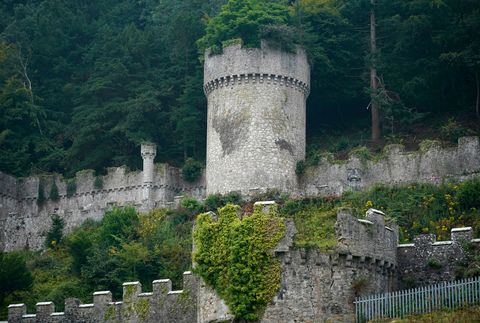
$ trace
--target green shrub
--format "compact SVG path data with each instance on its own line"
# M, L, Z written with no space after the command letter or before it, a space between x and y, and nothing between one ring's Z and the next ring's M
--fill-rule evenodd
M63 230L65 225L64 221L59 215L55 214L51 215L51 222L52 220L51 226L49 230L46 235L45 246L48 248L56 248L62 243L63 239Z
M181 207L186 209L192 212L201 212L201 211L203 208L202 204L194 198L186 198L181 201Z
M99 233L99 238L105 245L112 246L117 246L124 241L134 240L138 236L137 231L140 222L139 219L138 213L134 207L125 207L123 208L114 208L106 212L101 222Z
M198 161L195 160L191 158L188 158L182 168L182 176L185 180L189 182L193 182L200 178L202 174L203 165Z
M59 201L60 197L59 195L58 188L55 181L53 181L52 185L50 190L49 197L52 201Z
M199 215L194 233L194 238L196 249L193 255L193 259L196 263L195 272L201 276L208 285L212 286L225 301L235 317L247 320L257 320L266 306L272 299L280 287L280 265L271 252L284 235L284 220L277 216L276 208L272 208L268 214L263 213L260 207L256 207L252 215L244 216L241 220L237 215L239 207L230 204L219 210L219 216L216 221L208 214Z
M40 207L41 206L45 203L46 199L45 192L45 188L44 184L42 180L39 181L38 194L37 203Z
M466 210L473 208L480 209L480 178L479 177L465 182L460 185L457 193L457 197L459 201L462 208Z
M359 158L360 160L364 161L368 160L372 160L373 158L371 151L365 146L358 146L350 151L350 156L355 156Z
M286 35L281 35L280 30L286 31L286 29L277 26L287 24L290 20L290 16L288 8L285 4L268 1L258 0L229 0L220 10L216 16L209 20L205 30L205 35L197 41L200 54L202 56L207 48L215 49L211 52L216 52L220 50L223 42L235 39L241 39L246 47L260 47L260 40L262 36L270 36L278 41L288 39L295 40L291 32ZM265 27L270 25L276 25L275 30Z
M72 197L76 192L77 187L76 180L77 179L73 178L66 181L66 193L67 197Z
M206 211L215 211L222 206L223 206L223 199L222 195L217 193L218 194L214 194L208 195L204 202L205 207Z
M94 188L100 190L98 189L103 189L103 178L99 176L96 176L95 179L94 184Z
M450 118L450 119L440 127L440 133L442 137L442 139L456 143L460 137L466 136L470 134L471 132L469 129L464 127L453 118Z
M427 261L427 267L431 268L432 269L439 269L443 267L443 265L437 260L433 258L429 258Z
M301 160L297 162L296 165L295 171L297 176L300 176L304 174L305 173L306 165L305 161Z
M298 34L294 28L288 25L284 24L268 24L260 27L259 31L259 35L260 39L264 39L268 41L268 45L271 47L283 50L283 51L295 53L296 49L296 45L298 42Z
M19 252L13 252L9 253L0 253L0 305L3 304L3 298L10 293L17 290L29 290L33 283L33 278L31 273L27 266L25 257Z

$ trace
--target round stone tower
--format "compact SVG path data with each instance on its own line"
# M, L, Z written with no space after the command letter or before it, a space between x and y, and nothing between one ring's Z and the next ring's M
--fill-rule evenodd
M274 189L285 192L294 192L297 188L296 163L305 158L306 99L309 95L310 83L310 69L305 52L299 48L295 54L271 48L263 42L260 49L243 48L239 45L232 45L224 49L221 55L211 55L207 52L205 56L204 73L204 90L208 100L207 143L207 163L206 174L207 194L216 193L226 193L236 191L246 195L259 193Z

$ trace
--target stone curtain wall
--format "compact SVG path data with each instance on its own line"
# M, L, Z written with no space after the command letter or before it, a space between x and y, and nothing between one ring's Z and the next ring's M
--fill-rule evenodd
M419 286L423 286L445 281L451 281L456 279L456 271L458 264L466 260L466 255L465 244L469 242L475 244L477 248L480 246L480 239L472 239L472 227L456 228L451 230L451 241L436 241L434 234L426 234L415 237L413 243L409 244L402 244L398 246L398 265L399 285L400 289L404 289Z
M202 199L205 195L204 177L193 183L186 183L181 177L179 169L165 164L154 165L150 146L150 151L147 157L149 162L146 169L151 173L146 176L145 172L129 172L126 167L109 168L107 175L95 178L93 171L84 171L77 173L75 179L65 180L59 175L32 177L18 180L0 172L0 251L8 251L29 248L34 250L41 249L44 243L44 235L49 229L51 225L51 214L58 214L65 222L65 232L70 231L87 219L101 219L106 210L114 206L120 206L131 205L142 211L147 211L156 207L173 207L175 196L182 194ZM49 196L53 182L58 187L59 201L53 201ZM43 186L45 200L42 204L38 199L40 185ZM67 193L68 182L74 182L76 186L75 192Z
M277 252L280 258L282 266L282 286L279 293L268 307L262 320L263 323L286 322L297 322L354 321L354 303L355 297L381 292L391 291L395 288L396 252L398 231L396 226L392 224L385 225L385 221L383 215L371 210L367 213L367 220L361 220L354 217L349 209L340 209L337 215L336 234L339 244L334 252L322 252L316 249L307 249L291 247L285 252Z
M188 183L182 180L179 169L165 164L157 164L148 168L154 171L152 177L145 177L143 172L130 172L124 167L110 168L107 175L101 176L102 188L96 188L94 175L92 171L79 172L75 178L76 190L72 197L67 196L67 183L61 176L53 176L31 177L18 179L0 172L0 250L12 250L25 248L40 249L43 243L43 233L50 228L50 215L56 213L66 220L66 229L70 230L88 218L101 219L105 211L114 205L133 205L143 210L147 210L156 207L174 207L179 195L191 196L201 199L206 198L205 176L194 183ZM385 157L377 161L364 160L354 157L342 164L324 161L314 168L308 169L298 187L292 186L290 191L291 195L312 196L339 195L345 191L366 189L378 183L390 185L418 182L439 183L445 178L462 180L480 175L480 145L478 137L460 137L458 147L444 148L434 145L423 151L405 153L399 145L387 147ZM44 188L44 195L48 198L53 180L57 185L60 197L58 202L47 199L41 206L38 202L39 186L41 181ZM285 174L279 169L271 168L271 176L286 179ZM225 174L219 174L216 182L228 184ZM254 188L247 193L256 192ZM238 166L241 172L242 166Z
M317 196L340 195L346 191L366 189L380 183L390 185L420 182L438 184L445 178L460 180L479 175L480 171L480 145L478 137L464 137L459 139L457 147L441 148L439 144L433 142L431 146L415 152L405 152L402 145L391 145L386 147L384 152L385 157L377 161L366 160L353 156L348 161L335 163L323 160L316 166L308 169L299 188L299 194L306 196Z
M13 304L8 307L8 323L19 323L37 322L46 323L80 323L115 322L134 323L138 322L151 323L191 323L197 321L197 307L196 302L198 286L198 279L188 271L184 275L184 283L183 290L177 291L171 291L172 284L169 279L157 280L153 282L152 292L142 294L142 288L139 282L123 283L123 301L113 302L111 292L107 291L93 293L93 304L81 304L78 299L66 299L64 312L54 312L56 306L51 302L45 302L37 303L36 314L27 314L25 304Z
M204 75L204 90L208 100L207 137L207 193L228 193L234 191L240 192L244 195L251 195L273 189L288 192L294 191L297 186L297 178L295 172L296 163L305 158L305 145L306 99L309 93L310 69L305 52L299 48L296 53L288 53L270 48L263 42L260 49L247 49L237 45L232 45L224 49L221 55L212 55L207 51L205 56Z

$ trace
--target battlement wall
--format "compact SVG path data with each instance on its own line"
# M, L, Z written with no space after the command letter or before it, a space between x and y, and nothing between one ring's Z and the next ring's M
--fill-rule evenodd
M152 292L142 294L142 288L139 282L123 283L123 301L113 302L111 292L107 291L95 292L93 296L93 304L81 304L78 299L66 299L64 312L55 312L54 302L41 302L36 305L36 314L26 314L26 304L13 304L8 307L8 323L38 322L47 323L74 323L81 322L85 323L104 322L161 322L167 323L176 322L193 323L197 318L197 309L196 302L198 286L198 279L190 272L185 272L183 290L172 291L172 282L168 279L153 281Z
M145 144L141 146L145 169L141 171L129 171L126 166L107 168L107 175L96 177L93 170L85 170L77 173L75 178L65 179L60 175L44 175L18 179L0 172L0 205L0 251L8 251L26 248L36 250L41 249L44 244L44 236L51 226L51 214L57 214L65 221L65 232L67 233L87 219L101 220L105 211L115 206L122 206L131 205L142 211L146 211L157 208L174 206L175 196L180 195L188 195L202 200L205 196L205 180L204 176L194 183L187 183L182 179L180 169L164 164L153 164L155 145ZM52 196L54 184L57 189L57 196Z
M299 248L294 245L295 226L292 220L286 220L286 234L274 250L281 263L281 288L268 306L262 319L261 323L294 322L315 322L334 321L347 322L354 321L354 303L355 297L372 293L391 291L395 290L397 265L396 256L398 230L395 225L388 223L389 227L385 225L384 215L373 209L369 210L365 219L356 218L351 209L339 209L335 229L338 245L328 252L313 248ZM201 286L199 290L199 323L214 322L231 319L228 315L228 310L218 296L207 287ZM264 206L264 212L268 212L268 207L275 202L256 202Z
M423 234L415 237L413 243L399 245L397 250L398 260L399 282L401 288L410 288L413 286L423 286L445 281L455 280L458 273L458 266L467 260L467 253L466 244L471 243L477 247L480 247L480 239L472 239L472 227L467 227L463 228L455 228L451 230L451 241L436 241L434 234Z
M223 49L223 53L218 55L212 54L208 50L205 55L204 74L204 85L207 86L212 82L219 83L228 79L232 81L237 80L241 82L241 75L251 76L255 75L262 76L265 80L271 76L279 78L279 84L281 79L290 81L294 84L302 84L308 89L310 82L310 69L305 51L300 48L296 48L296 53L292 53L269 47L267 43L262 41L261 48L244 48L239 44L231 45Z
M383 159L373 160L362 159L357 156L352 156L347 162L333 162L323 158L317 166L307 169L299 190L299 195L310 196L340 195L344 192L367 189L376 184L383 184L390 185L412 183L417 182L439 184L445 178L450 178L456 180L463 180L480 174L480 143L478 137L464 137L459 139L457 147L443 148L436 142L424 143L423 148L415 152L406 152L402 145L392 145L385 147Z

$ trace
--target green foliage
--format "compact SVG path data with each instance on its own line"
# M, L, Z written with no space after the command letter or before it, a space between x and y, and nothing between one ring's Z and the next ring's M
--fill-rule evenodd
M466 136L470 134L469 129L468 129L464 127L458 122L453 118L449 118L447 122L443 124L440 128L440 132L443 139L451 142L456 143L460 137Z
M15 291L28 290L32 287L33 281L32 275L26 264L26 258L21 253L15 252L10 253L0 253L0 304L2 304L5 297L10 293Z
M471 180L465 182L460 185L458 190L457 195L459 206L465 210L474 209L480 209L480 178L478 177Z
M320 200L287 200L279 211L284 216L293 218L297 232L295 236L295 245L301 247L316 247L323 251L327 251L331 250L336 246L337 242L334 229L334 225L336 221L336 209L339 204L334 200L318 199Z
M198 213L202 211L203 207L201 203L197 200L194 198L186 198L181 201L181 207L186 209L190 211L191 212Z
M303 160L296 162L296 164L295 173L299 176L303 175L305 173L306 165L305 161Z
M214 17L208 20L205 30L205 35L197 41L200 54L202 56L207 48L213 48L213 53L222 47L222 43L234 39L242 39L243 43L246 47L260 47L260 40L262 36L271 36L277 45L279 41L285 40L294 41L292 33L282 35L282 31L291 30L283 26L278 26L288 23L290 19L288 8L285 1L240 0L229 0L221 9L219 13Z
M182 176L185 180L189 182L193 182L195 181L201 176L203 167L202 163L193 159L194 158L188 158L185 162L182 168Z
M469 194L473 194L478 188L475 183L479 180L469 180L458 184L452 183L444 184L439 186L426 184L412 184L403 186L391 187L380 185L364 192L347 193L342 196L342 205L354 207L360 215L371 207L382 210L400 225L400 241L410 241L417 235L423 233L435 233L437 240L450 240L450 230L454 227L473 226L475 236L480 232L479 212L476 208L466 208L460 203L461 192L467 188L471 189Z
M94 188L98 190L103 189L103 178L99 176L96 176L95 179L94 184Z
M419 323L442 322L476 322L480 320L480 306L471 306L453 310L446 310L436 311L426 314L416 315L412 315L407 317L403 319L385 320L381 320L380 322L412 323Z
M34 311L36 302L40 300L54 300L58 310L62 310L65 299L71 297L79 298L84 302L91 302L92 292L100 290L111 290L117 300L122 294L122 283L126 281L139 280L148 289L152 281L159 278L171 278L175 288L181 288L182 280L182 273L191 267L191 255L193 216L193 211L184 210L168 210L160 209L141 215L132 208L117 208L108 211L102 221L87 220L62 239L62 220L56 216L52 216L52 225L47 238L49 248L42 252L29 252L0 254L0 291L5 290L4 301L0 292L0 319L6 318L6 305L13 303L26 303L30 312ZM139 303L139 313L144 313L145 307ZM26 260L28 260L26 272L23 268ZM27 279L31 271L33 278Z
M138 214L134 207L127 207L123 208L114 208L106 212L101 222L99 238L105 245L113 246L117 246L123 242L137 238L137 230L140 223Z
M66 181L66 193L67 197L72 197L76 192L77 187L76 180L77 179L73 178Z
M49 230L46 234L45 246L48 248L57 248L63 241L63 232L65 224L64 220L58 215L57 214L53 214L52 216L51 214L51 226Z
M209 285L213 287L226 302L235 317L250 320L256 320L260 318L266 305L270 302L280 286L280 264L274 257L271 251L281 239L284 233L284 226L283 219L277 216L277 212L274 208L267 214L262 212L261 207L256 207L252 215L245 215L241 220L238 216L239 207L230 204L219 210L219 216L216 221L208 214L202 214L198 216L194 237L196 248L193 258L197 265L194 269Z
M38 206L42 206L45 202L46 201L45 192L45 188L44 184L42 180L40 180L39 183L38 189L38 193L37 202Z
M433 258L431 258L427 260L427 267L437 270L437 269L441 269L443 266L439 261Z
M56 202L59 201L60 197L57 185L56 186L56 181L54 180L51 186L49 194L49 199Z
M350 151L350 155L353 156L357 157L361 160L363 161L370 160L373 158L371 151L366 147L365 146L361 146L355 148Z
M228 204L233 204L238 205L242 203L242 198L239 192L231 192L225 195L217 194L212 194L208 196L207 197L204 202L204 207L205 211L215 211L220 208Z

